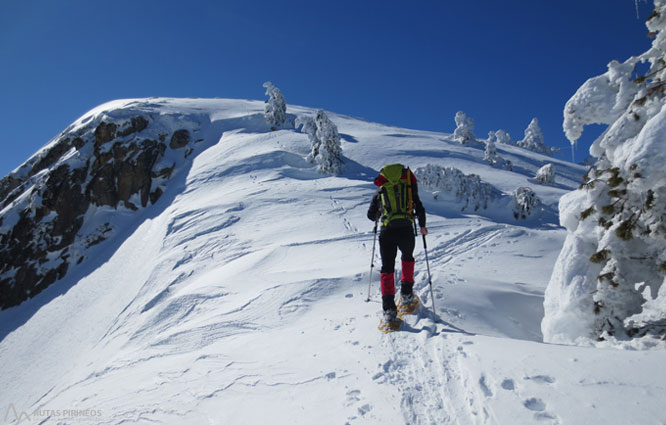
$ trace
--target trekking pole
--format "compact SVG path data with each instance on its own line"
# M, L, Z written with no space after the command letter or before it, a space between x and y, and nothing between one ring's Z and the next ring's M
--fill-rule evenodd
M430 291L430 295L432 300L432 309L434 314L436 314L434 297L432 285L432 280L429 265L428 255L427 250L426 235L423 234L422 237L423 237L423 241L425 254L427 269L429 282Z
M373 234L374 232L373 241L373 246L372 250L371 263L369 276L368 291L368 295L366 301L367 302L371 301L370 300L371 283L372 279L372 271L374 267L375 247L376 243L377 231L377 221L375 221L374 225Z

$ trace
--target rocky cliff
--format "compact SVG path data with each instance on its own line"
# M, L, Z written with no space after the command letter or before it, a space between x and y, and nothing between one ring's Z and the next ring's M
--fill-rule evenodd
M178 165L186 161L202 138L196 138L203 124L210 120L152 108L149 101L134 101L117 107L103 108L92 111L67 129L16 170L0 180L0 309L17 305L34 296L65 275L72 267L85 259L89 248L105 240L118 230L112 220L106 220L112 213L121 211L132 214L157 202Z

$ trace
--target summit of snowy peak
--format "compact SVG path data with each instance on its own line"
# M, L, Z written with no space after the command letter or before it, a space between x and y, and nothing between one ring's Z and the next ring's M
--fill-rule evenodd
M0 308L8 308L34 296L67 273L74 266L90 257L90 248L118 233L126 226L122 217L156 203L165 191L168 182L188 166L193 155L216 142L225 129L245 128L254 131L266 130L267 126L260 114L262 103L253 101L155 98L119 100L106 103L88 112L42 148L22 165L0 181L1 223L0 268Z

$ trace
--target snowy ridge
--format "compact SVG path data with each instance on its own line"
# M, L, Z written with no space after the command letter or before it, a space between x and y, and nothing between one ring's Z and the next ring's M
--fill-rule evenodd
M437 312L430 311L423 248L417 243L416 288L425 304L417 314L407 318L404 330L387 336L375 330L379 317L378 275L373 276L371 302L366 304L373 226L364 215L374 189L371 181L383 164L400 161L414 169L429 163L473 173L506 194L529 185L547 207L554 209L561 195L577 186L585 169L512 146L496 146L514 164L514 172L485 165L483 149L462 146L449 135L393 128L329 113L341 134L345 168L340 176L324 176L305 160L310 150L307 135L288 128L271 132L264 122L247 118L264 110L261 101L151 99L124 106L131 109L149 101L153 113L181 111L184 119L204 120L219 132L216 141L201 146L177 184L166 186L164 194L133 223L128 235L96 246L98 261L84 261L73 273L22 305L0 312L1 407L9 423L20 423L7 406L26 413L34 423L123 423L226 424L230 423L323 424L532 424L646 423L666 421L661 404L664 392L663 353L552 346L541 343L540 322L543 315L543 292L566 233L550 215L538 220L499 220L460 211L460 206L439 202L422 190L428 217L428 243ZM549 161L555 164L555 185L545 186L534 183L535 172ZM315 115L312 109L288 106L290 115Z

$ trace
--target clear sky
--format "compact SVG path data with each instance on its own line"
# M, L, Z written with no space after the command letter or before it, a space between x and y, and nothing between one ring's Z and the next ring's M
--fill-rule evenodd
M489 130L505 129L518 141L532 118L538 116L548 144L565 149L563 158L569 159L571 154L562 130L562 113L565 102L586 79L604 72L610 59L623 60L643 52L651 45L644 23L653 8L652 2L628 0L492 0L460 1L382 0L290 1L268 0L113 0L0 0L0 176L6 175L78 117L99 104L113 99L154 96L265 99L262 83L269 80L281 89L288 104L315 107L396 126L453 133L455 112L462 109L475 120L477 137L486 138ZM586 157L586 148L580 148L576 160ZM582 145L591 143L584 135Z

